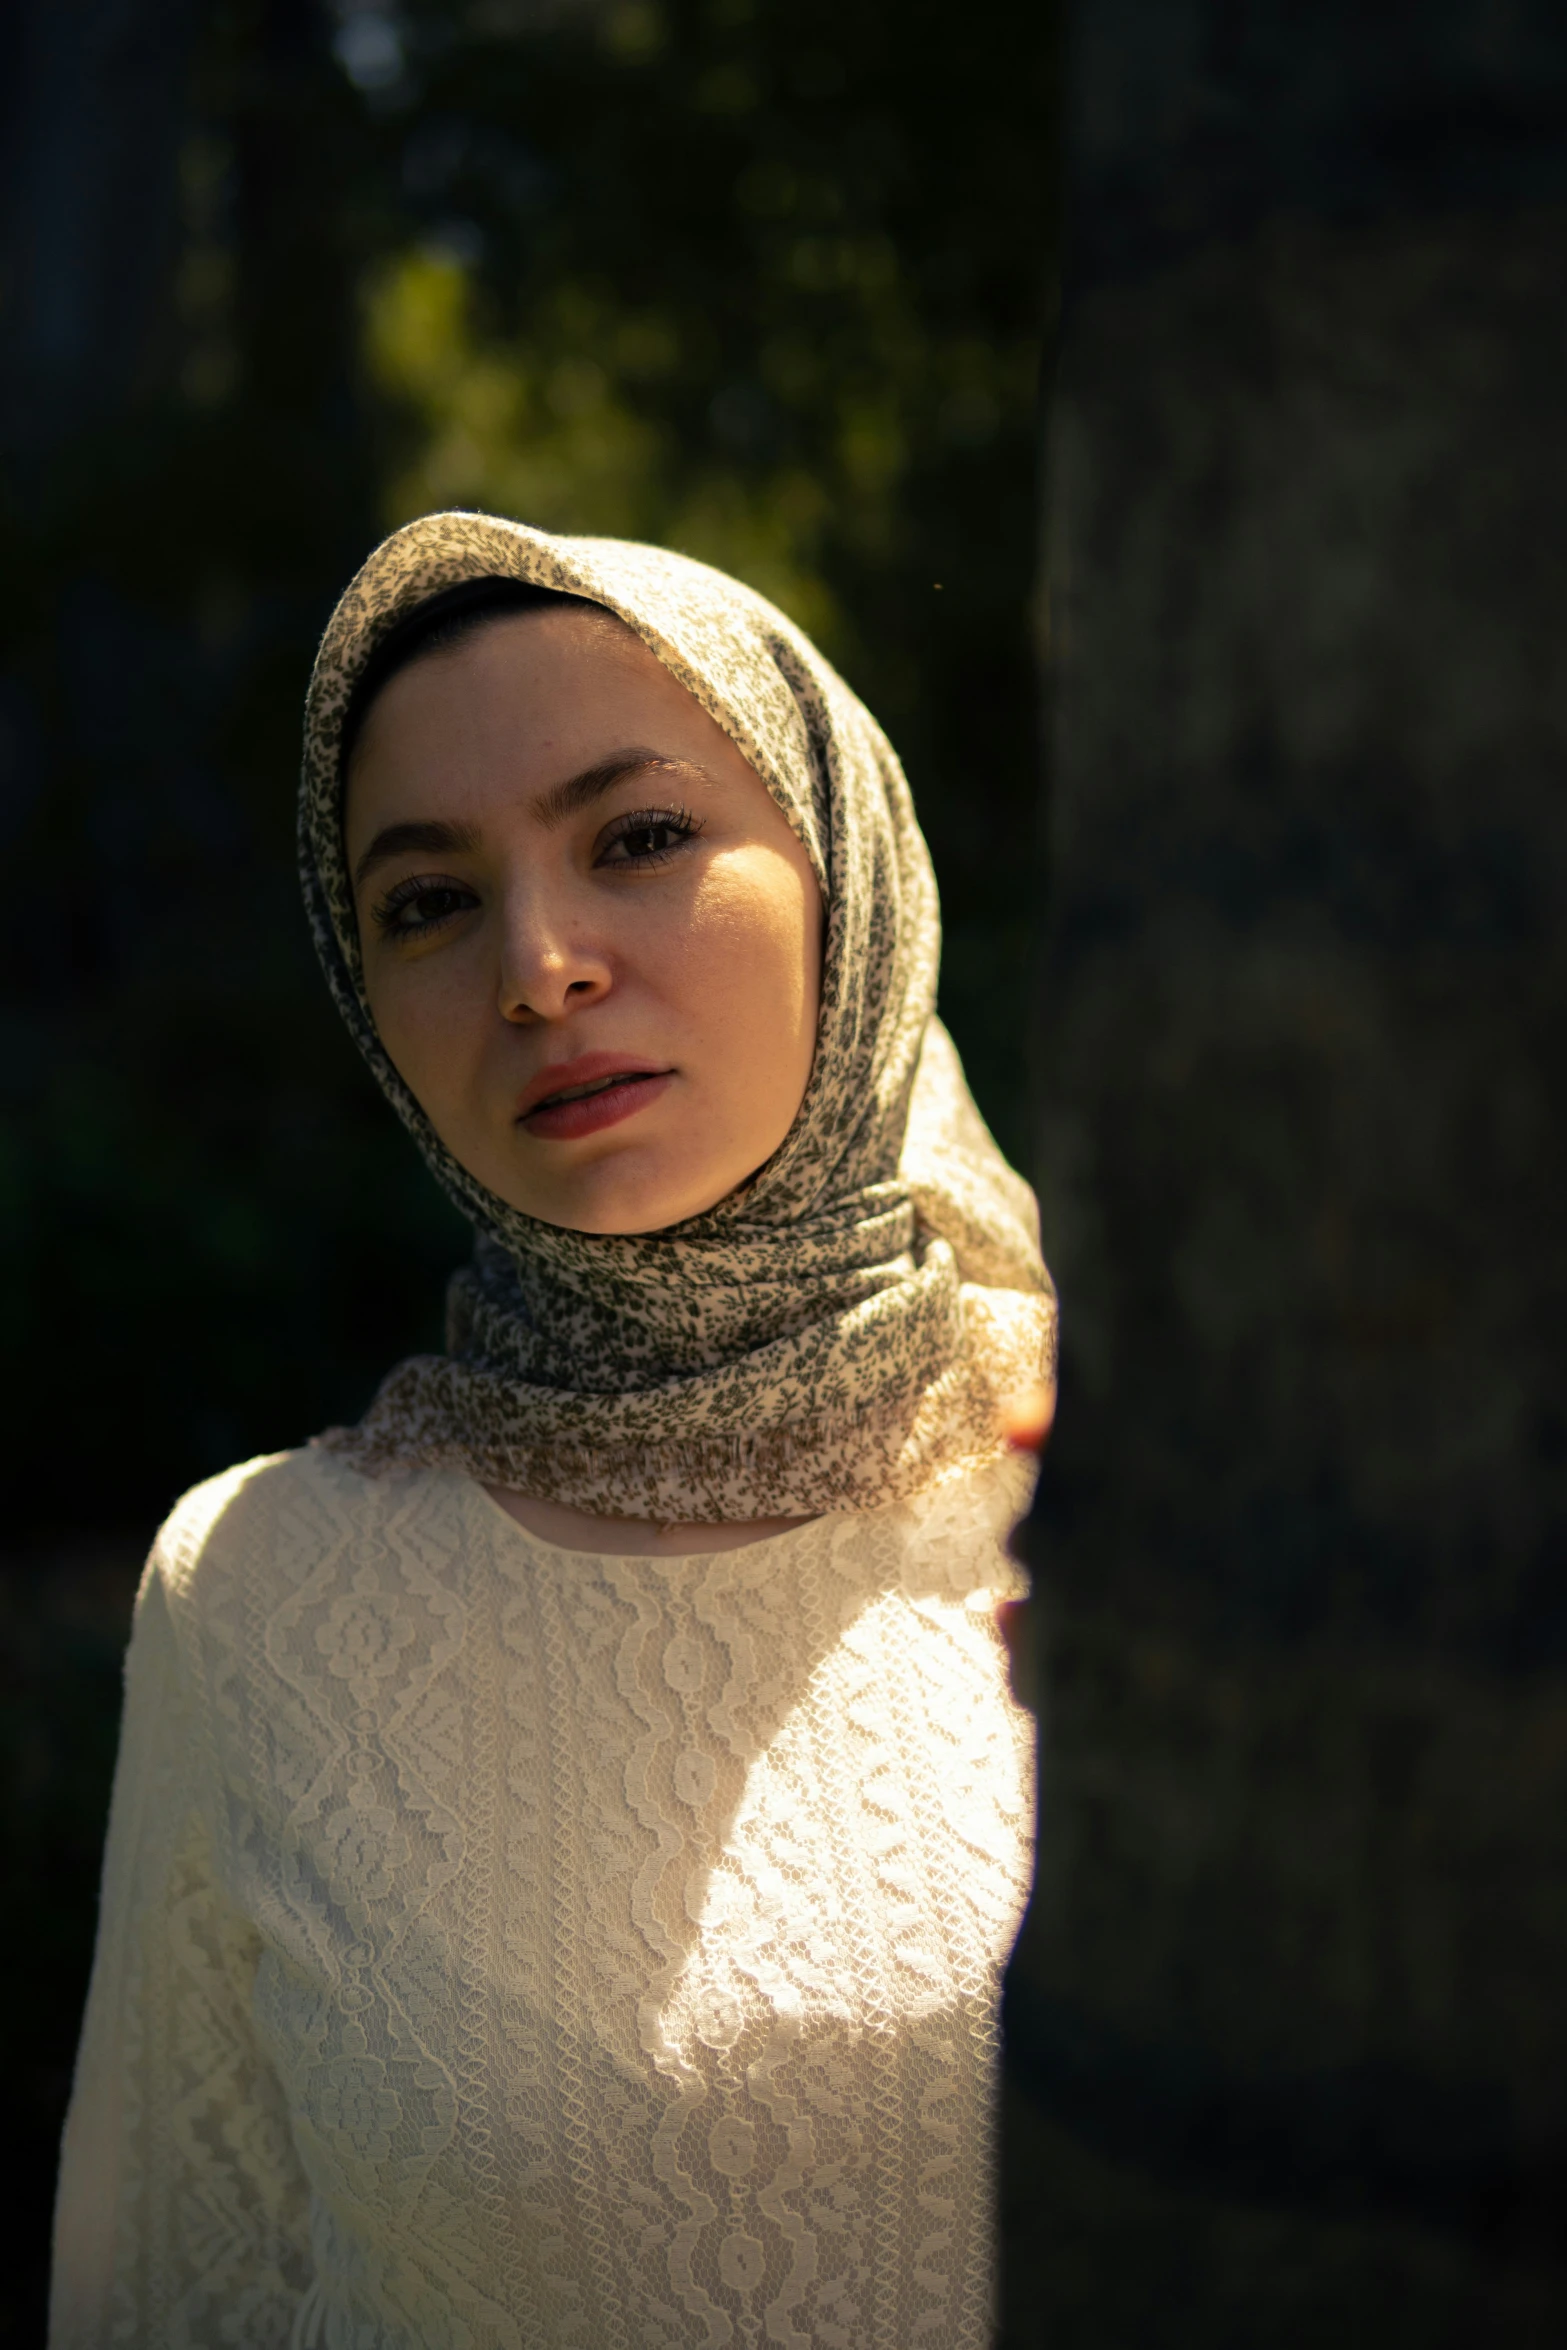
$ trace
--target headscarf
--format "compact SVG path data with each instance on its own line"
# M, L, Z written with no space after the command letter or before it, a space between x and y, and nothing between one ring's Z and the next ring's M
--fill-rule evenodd
M371 1473L401 1462L460 1468L481 1481L605 1513L684 1523L879 1508L998 1454L997 1400L1047 1374L1054 1352L1054 1295L1039 1253L1033 1195L1003 1159L971 1100L954 1046L934 1015L940 928L934 877L901 766L873 718L802 633L758 594L702 563L635 542L554 535L477 513L427 515L386 539L348 587L327 628L308 691L300 819L302 880L314 936L338 1011L437 1178L476 1229L475 1256L448 1291L448 1354L405 1360L388 1375L361 1424L325 1440ZM493 1195L443 1145L381 1045L368 1007L343 830L342 730L356 683L379 642L424 601L461 581L504 578L586 599L620 617L727 733L767 787L808 852L825 904L821 1005L813 1070L791 1131L756 1177L708 1211L670 1229L639 1236L588 1235L535 1220Z

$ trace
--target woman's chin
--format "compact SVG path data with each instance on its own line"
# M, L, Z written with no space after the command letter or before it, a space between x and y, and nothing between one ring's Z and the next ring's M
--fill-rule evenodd
M714 1206L733 1185L717 1188L669 1174L637 1176L630 1170L586 1170L580 1180L547 1186L509 1185L501 1194L510 1204L541 1223L594 1236L632 1237L667 1230Z

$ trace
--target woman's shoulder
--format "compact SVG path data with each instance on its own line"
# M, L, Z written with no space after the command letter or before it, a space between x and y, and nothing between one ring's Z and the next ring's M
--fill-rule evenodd
M329 1550L352 1548L407 1502L406 1478L369 1478L320 1444L310 1445L241 1462L189 1489L174 1506L155 1539L150 1568L174 1597L192 1599L241 1575L250 1589L273 1580L293 1581L312 1570Z

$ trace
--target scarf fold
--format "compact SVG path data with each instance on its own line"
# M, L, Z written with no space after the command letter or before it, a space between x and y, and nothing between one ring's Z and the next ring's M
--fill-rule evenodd
M382 543L352 582L328 625L309 688L300 815L301 876L313 932L334 999L376 1078L477 1236L474 1257L449 1288L447 1355L412 1358L392 1370L360 1424L322 1439L370 1472L405 1462L459 1468L481 1479L598 1512L684 1522L875 1509L997 1456L999 1400L1053 1370L1056 1303L1039 1251L1033 1196L1002 1158L969 1095L956 1051L933 1013L940 937L934 877L899 762L868 712L794 624L753 592L696 561L628 542L560 537L474 513L425 516ZM385 1053L368 1010L342 825L341 732L356 681L384 635L429 597L461 580L509 578L596 601L625 621L738 745L805 845L824 897L824 960L816 1055L803 1102L784 1144L743 1190L673 1230L629 1237L573 1233L526 1216L485 1189L447 1152Z

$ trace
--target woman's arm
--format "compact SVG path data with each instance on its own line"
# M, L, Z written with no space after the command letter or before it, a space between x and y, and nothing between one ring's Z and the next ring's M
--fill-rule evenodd
M1033 1712L1038 1710L1036 1635L1031 1596L1000 1601L996 1612L998 1625L1008 1656L1010 1685L1016 1702ZM1010 1399L1002 1411L1002 1426L1010 1449L1037 1457L1042 1453L1052 1427L1056 1404L1056 1388L1042 1385ZM1019 1563L1032 1568L1028 1539L1029 1518L1025 1516L1013 1530L1009 1550Z
M279 2087L260 2055L251 2025L250 1994L257 1954L254 1931L223 1902L213 1879L206 1796L213 1791L171 1625L160 1559L156 1550L141 1591L126 1668L126 1704L105 1855L97 1946L63 2147L56 2214L49 2350L101 2350L120 2342L141 2349L286 2341L310 2279L307 2197Z

